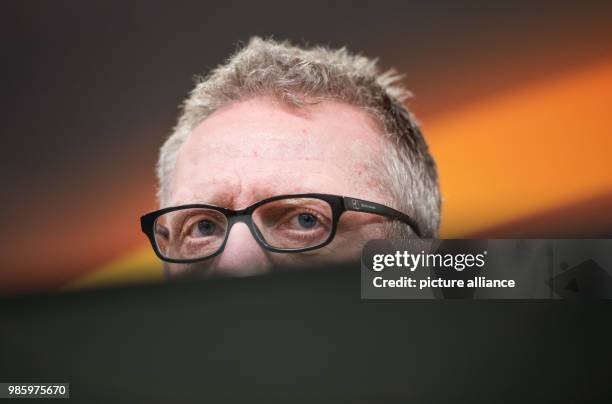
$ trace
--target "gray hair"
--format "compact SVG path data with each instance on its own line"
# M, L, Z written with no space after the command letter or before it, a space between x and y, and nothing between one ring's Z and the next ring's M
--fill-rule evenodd
M254 37L223 64L217 67L205 77L198 77L195 87L183 104L182 112L172 133L161 148L156 172L159 180L158 199L163 207L167 202L169 184L179 150L192 131L215 110L230 103L256 96L271 95L284 102L298 107L323 100L338 100L363 109L375 118L387 140L385 152L380 165L382 169L381 187L390 195L389 204L411 216L417 221L423 237L436 237L438 233L441 203L436 166L415 120L402 103L412 95L398 83L401 78L393 69L382 73L377 65L377 60L349 53L345 48L331 49L324 47L305 48L293 46L289 43ZM405 225L394 223L388 229L395 236L408 237L412 234Z

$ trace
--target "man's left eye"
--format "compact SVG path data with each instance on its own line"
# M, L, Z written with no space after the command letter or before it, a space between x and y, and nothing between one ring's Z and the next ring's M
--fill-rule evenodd
M298 215L297 214L296 219L300 227L304 229L311 229L317 224L318 220L316 216L312 214L308 213L302 213Z

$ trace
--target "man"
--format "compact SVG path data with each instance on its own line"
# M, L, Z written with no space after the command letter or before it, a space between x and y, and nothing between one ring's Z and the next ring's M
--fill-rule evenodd
M196 271L208 275L242 276L265 272L277 265L309 264L358 259L365 241L377 238L436 237L439 225L440 199L435 164L415 122L401 102L410 94L397 83L399 77L392 71L380 73L375 61L346 51L316 47L307 49L255 37L224 64L199 81L185 102L177 125L161 149L157 169L161 210L142 216L142 227L170 276Z

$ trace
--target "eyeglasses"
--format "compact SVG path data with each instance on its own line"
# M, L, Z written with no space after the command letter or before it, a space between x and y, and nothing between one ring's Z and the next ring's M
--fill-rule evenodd
M141 229L148 237L157 256L163 261L175 263L189 263L213 257L221 253L226 245L231 227L236 223L241 222L245 223L260 246L266 250L278 253L295 253L308 251L320 248L330 243L334 238L340 216L347 211L362 212L379 215L405 223L411 227L417 236L422 237L417 222L407 215L392 208L376 203L354 198L324 194L309 193L305 194L275 196L258 202L242 210L233 210L208 204L191 204L165 208L141 216Z

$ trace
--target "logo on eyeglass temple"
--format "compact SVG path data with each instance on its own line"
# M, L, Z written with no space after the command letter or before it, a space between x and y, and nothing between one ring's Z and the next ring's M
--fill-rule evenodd
M352 204L353 208L357 210L359 209L358 202L356 199L352 199Z

